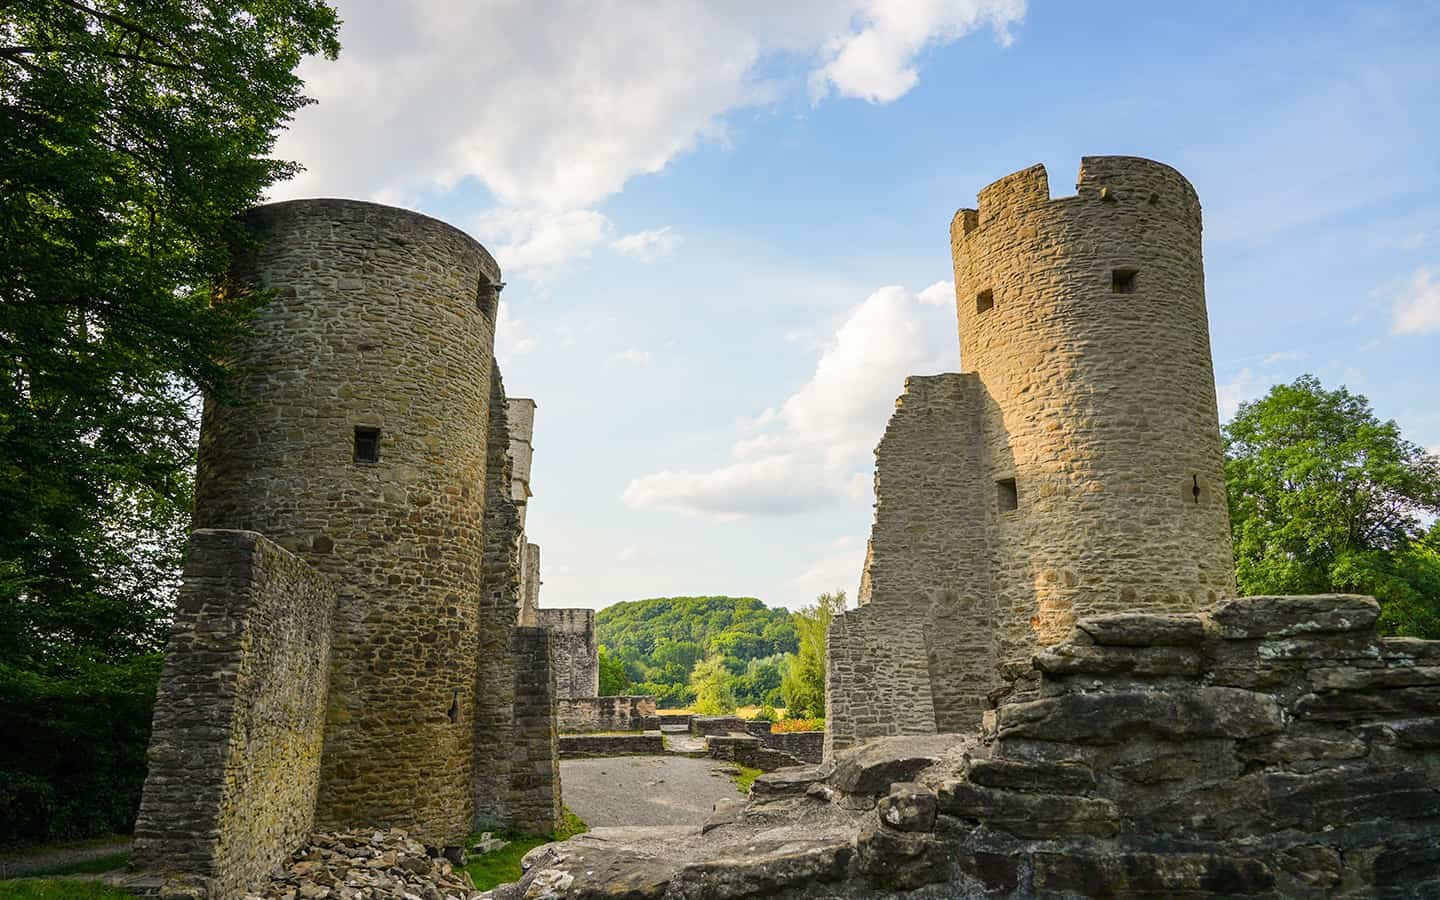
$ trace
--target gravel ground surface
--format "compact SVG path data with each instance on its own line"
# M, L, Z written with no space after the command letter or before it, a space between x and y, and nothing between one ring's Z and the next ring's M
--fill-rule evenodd
M590 827L630 825L699 825L705 823L717 799L744 799L730 776L719 771L726 765L715 760L666 755L563 760L560 765L564 803Z
M84 862L129 850L132 841L127 835L110 838L10 851L0 854L0 878L14 878Z

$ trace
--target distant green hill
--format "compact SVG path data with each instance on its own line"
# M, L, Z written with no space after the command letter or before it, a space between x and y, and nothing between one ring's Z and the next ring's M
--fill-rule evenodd
M739 702L759 704L774 698L779 689L782 657L797 650L797 636L791 613L783 608L770 608L757 599L715 596L662 598L617 603L597 613L597 641L606 648L608 661L618 660L622 664L632 692L654 694L664 708L686 707L695 697L687 684L696 661L717 653L736 677L735 692Z

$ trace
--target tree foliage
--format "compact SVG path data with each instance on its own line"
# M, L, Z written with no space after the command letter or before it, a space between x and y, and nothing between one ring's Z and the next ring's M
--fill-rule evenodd
M1315 377L1306 375L1291 384L1275 386L1263 399L1244 404L1225 429L1227 483L1239 589L1242 594L1345 592L1372 594L1382 602L1382 628L1392 633L1440 639L1440 530L1426 527L1425 517L1440 513L1440 460L1402 437L1394 421L1379 421L1365 397L1341 389L1326 391Z
M781 690L789 718L812 718L823 717L825 712L826 660L826 643L829 626L834 617L845 611L846 597L844 590L819 595L816 605L797 611L794 619L798 635L798 653L789 660L782 679Z
M303 55L338 52L336 13L320 0L203 0L182 4L92 0L0 4L0 468L0 731L27 737L0 750L0 839L68 837L126 827L134 814L158 661L148 657L160 648L188 523L198 391L226 391L225 352L256 300L216 291L241 234L235 217L296 166L269 158L277 131L306 100L294 71ZM109 811L86 819L73 808L82 802Z
M789 611L770 608L757 599L712 596L663 598L617 603L600 611L597 616L597 637L621 662L635 692L655 695L663 708L687 707L697 699L691 676L696 666L713 656L719 658L728 676L728 689L739 703L759 704L771 698L779 684L781 658L796 649L796 632Z
M699 715L719 716L733 714L738 705L733 688L734 674L727 668L724 658L718 655L713 655L695 664L689 683L695 697L692 708Z
M620 659L612 654L604 644L598 646L599 690L600 696L616 696L629 694L631 687L631 683L625 672L624 666Z

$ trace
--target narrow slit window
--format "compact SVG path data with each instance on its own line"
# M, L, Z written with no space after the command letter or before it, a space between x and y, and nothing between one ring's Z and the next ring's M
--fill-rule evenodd
M1014 511L1018 509L1018 493L1016 481L1014 478L996 480L998 509L1002 512Z
M1138 270L1133 268L1117 268L1112 271L1112 293L1135 293Z
M987 289L979 292L976 296L976 310L977 314L982 314L994 308L995 303L992 289Z
M356 426L354 430L354 461L362 463L377 463L379 459L380 429L376 427Z

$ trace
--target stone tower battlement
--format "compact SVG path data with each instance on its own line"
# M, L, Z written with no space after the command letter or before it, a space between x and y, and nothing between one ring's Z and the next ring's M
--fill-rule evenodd
M886 734L969 729L977 724L990 694L1026 672L1035 650L1065 639L1079 617L1131 611L1188 613L1234 595L1234 573L1204 289L1199 201L1191 184L1172 167L1135 157L1085 157L1074 196L1052 198L1044 166L1024 168L981 189L976 209L960 209L950 224L962 373L910 380L877 451L875 520L857 609L838 618L831 632L829 734L835 747Z

